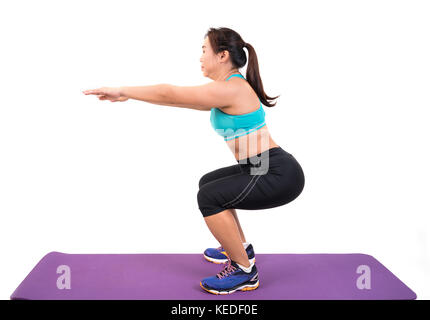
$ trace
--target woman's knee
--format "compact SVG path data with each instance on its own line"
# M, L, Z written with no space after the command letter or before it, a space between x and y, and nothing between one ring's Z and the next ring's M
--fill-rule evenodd
M213 197L213 193L209 192L204 186L197 191L197 200L199 209L204 217L206 217L220 212L226 209L224 208L217 203Z
M199 187L199 189L206 183L208 179L207 178L208 174L204 174L200 179L198 183Z
M199 190L197 193L197 200L199 209L201 210L205 208L207 208L211 206L213 202L211 198L212 198L210 193L208 192L207 188L203 187L199 189Z

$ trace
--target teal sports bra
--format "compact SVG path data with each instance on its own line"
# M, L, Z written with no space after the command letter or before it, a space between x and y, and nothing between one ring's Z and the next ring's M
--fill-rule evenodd
M223 140L227 141L246 135L255 131L259 129L265 125L265 112L262 105L260 99L260 108L255 111L248 113L237 115L231 115L224 112L217 108L211 108L210 120L212 126L218 134L225 138ZM226 79L227 82L231 77L236 76L240 77L246 80L241 74L234 74Z

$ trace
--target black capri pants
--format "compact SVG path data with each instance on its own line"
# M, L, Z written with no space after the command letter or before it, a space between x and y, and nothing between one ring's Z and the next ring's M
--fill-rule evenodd
M294 156L280 147L274 147L256 155L245 159L237 160L238 164L217 169L202 176L199 182L199 190L197 194L197 199L200 211L204 217L210 216L230 208L252 210L268 209L286 204L290 202L299 196L303 189L305 184L305 177L302 168Z

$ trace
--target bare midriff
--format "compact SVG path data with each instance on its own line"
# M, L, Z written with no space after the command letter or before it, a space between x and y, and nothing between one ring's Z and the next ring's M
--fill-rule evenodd
M225 141L237 160L248 158L263 152L274 147L280 147L272 140L266 124L263 127L249 134L231 140Z

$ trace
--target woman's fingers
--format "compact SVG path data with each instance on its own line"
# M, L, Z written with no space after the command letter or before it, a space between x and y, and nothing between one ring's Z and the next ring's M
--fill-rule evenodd
M89 90L84 90L83 93L86 94L95 94L97 95L104 94L104 91L100 89L91 89Z
M89 90L83 93L88 94L101 94L103 93L99 91L101 90Z
M124 101L124 99L119 93L117 89L118 88L100 87L102 88L95 89L83 90L82 92L87 95L90 94L97 95L100 101L101 100L109 100L112 102L120 101ZM125 98L126 101L129 98Z

